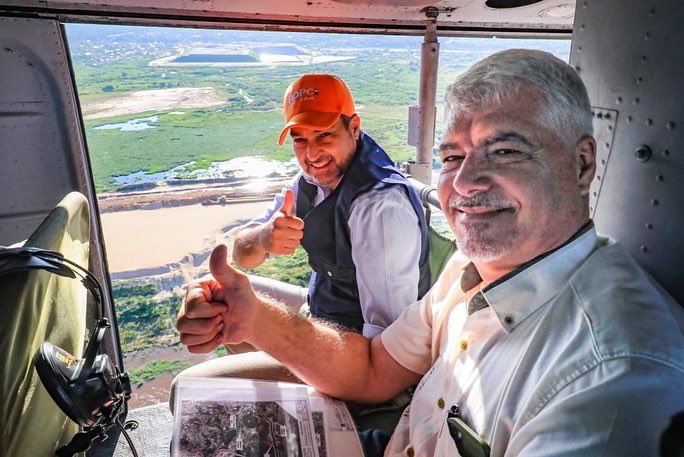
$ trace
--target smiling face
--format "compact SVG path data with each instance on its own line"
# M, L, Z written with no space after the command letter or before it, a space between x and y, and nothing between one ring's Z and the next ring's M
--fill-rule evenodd
M341 118L332 127L326 130L317 130L301 127L294 127L290 129L290 134L293 141L294 152L303 171L312 181L321 186L334 189L340 181L353 157L356 147L356 143L360 135L360 118L355 114L351 119L347 128Z
M440 203L455 235L458 246L476 265L484 280L493 280L531 259L560 245L576 232L588 219L588 193L594 170L594 140L589 137L582 138L575 147L568 148L557 135L539 121L538 114L543 102L540 93L526 88L516 98L454 118L443 135L439 153L443 164L438 185Z

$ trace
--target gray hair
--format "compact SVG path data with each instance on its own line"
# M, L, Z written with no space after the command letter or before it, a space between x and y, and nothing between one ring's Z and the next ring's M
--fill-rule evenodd
M457 116L469 114L491 104L498 103L515 98L523 88L533 88L543 96L544 104L539 114L540 122L560 136L568 147L574 147L580 138L593 135L591 107L586 88L575 70L563 61L549 53L537 50L511 49L495 53L475 64L462 74L448 87L445 99L446 106L445 115L446 125L452 124Z

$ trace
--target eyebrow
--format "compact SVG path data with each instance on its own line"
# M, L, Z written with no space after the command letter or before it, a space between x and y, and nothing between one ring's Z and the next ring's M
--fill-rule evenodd
M327 132L332 130L333 129L329 129L325 130L313 130L314 134L318 134L322 132ZM297 134L292 130L294 129L290 129L289 132L290 136L293 137L298 136L302 136Z
M504 132L493 137L489 138L484 141L480 147L486 147L499 142L503 142L511 140L517 141L526 145L533 148L533 144L526 138L520 134L516 132L511 131L509 132Z
M454 150L459 149L459 147L458 143L452 142L448 142L450 143L441 143L439 146L440 153L441 152L448 150Z
M499 142L503 142L511 140L517 141L530 147L534 146L527 138L516 132L511 131L509 132L504 132L485 140L478 148L486 147ZM459 144L455 142L449 142L445 143L440 143L439 148L440 152L456 150L460 148Z

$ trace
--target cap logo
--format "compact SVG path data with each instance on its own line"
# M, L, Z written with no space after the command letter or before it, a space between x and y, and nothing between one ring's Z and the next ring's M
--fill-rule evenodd
M292 106L296 103L300 103L309 100L313 100L318 93L319 92L317 88L301 88L296 91L291 93L288 97L287 101L288 105L288 109L292 109Z

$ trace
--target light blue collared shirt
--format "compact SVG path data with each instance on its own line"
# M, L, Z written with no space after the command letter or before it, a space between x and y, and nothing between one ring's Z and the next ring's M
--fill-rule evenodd
M363 335L370 338L378 334L400 316L403 311L418 298L419 264L421 249L421 234L418 219L406 194L401 186L379 183L369 191L359 196L352 202L348 224L352 248L352 257L355 267L361 309L364 320ZM263 223L269 220L282 205L285 189L291 188L297 196L300 171L285 188L281 194L275 196L273 205L248 225ZM329 195L330 190L317 186L315 205L319 204Z

